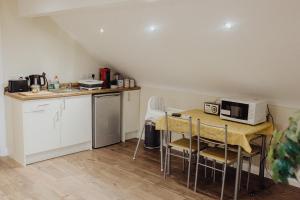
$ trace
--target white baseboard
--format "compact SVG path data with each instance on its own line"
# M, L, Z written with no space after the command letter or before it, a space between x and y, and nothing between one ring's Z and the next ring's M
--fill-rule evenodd
M289 185L300 188L300 184L297 180L293 179L289 179L288 182ZM251 169L251 173L254 174L259 175L259 167L255 165L252 165ZM269 171L265 170L265 178L272 179ZM247 162L245 163L244 161L243 166L244 171L247 171L248 170L248 166Z
M138 138L138 131L136 131L132 132L126 133L125 138L125 140L134 139L134 138Z
M45 160L62 156L79 152L87 150L91 150L92 148L91 142L85 142L87 143L83 143L66 147L61 148L53 150L35 154L29 155L26 156L26 165Z
M251 168L251 173L254 174L259 175L259 167L255 165L252 165ZM248 165L247 161L243 163L243 169L244 171L248 171ZM266 169L265 171L265 178L271 179L271 177L268 171Z
M289 185L293 185L292 186L300 188L300 183L295 179L288 179Z
M8 149L5 147L1 147L0 150L0 157L8 156Z

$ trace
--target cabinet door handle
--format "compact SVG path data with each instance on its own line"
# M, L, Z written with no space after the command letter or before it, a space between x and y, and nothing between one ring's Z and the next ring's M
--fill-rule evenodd
M56 121L59 121L59 111L57 111L56 114Z
M56 124L59 120L59 112L58 110L55 114L54 118L53 119L53 127L56 128Z
M44 112L46 110L35 110L30 112L28 113L35 113Z
M56 128L56 120L54 116L53 119L53 127Z
M42 104L40 105L36 106L38 107L44 107L50 105L48 104Z
M66 107L66 101L67 100L63 99L63 108L65 111Z

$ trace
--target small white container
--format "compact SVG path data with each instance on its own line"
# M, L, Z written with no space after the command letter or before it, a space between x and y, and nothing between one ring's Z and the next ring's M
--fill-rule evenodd
M130 80L128 79L124 79L124 86L125 88L129 88L130 86Z
M54 89L59 89L60 88L60 84L58 83L54 83Z
M120 88L124 87L124 82L121 78L119 81L118 79L118 87Z
M135 80L134 79L130 79L130 88L134 88L135 86Z

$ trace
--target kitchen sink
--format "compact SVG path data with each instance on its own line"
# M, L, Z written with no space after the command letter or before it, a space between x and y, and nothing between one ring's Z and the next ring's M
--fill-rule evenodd
M81 91L78 89L71 88L73 89L65 89L51 90L51 92L56 93L72 93Z

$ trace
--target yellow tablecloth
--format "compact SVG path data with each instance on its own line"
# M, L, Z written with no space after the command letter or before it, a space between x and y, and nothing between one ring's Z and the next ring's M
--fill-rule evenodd
M180 113L188 115L192 117L193 127L192 129L193 135L197 135L197 118L203 123L209 124L217 126L223 126L228 125L228 144L235 145L240 145L246 152L250 153L252 150L250 145L249 140L256 136L257 134L261 134L269 136L272 135L273 127L271 123L267 122L257 125L253 126L234 122L220 119L220 117L218 116L207 114L202 111L198 109L188 110ZM179 132L185 132L189 131L189 125L188 120L184 120L179 118L175 118L171 117L173 118L168 118L169 131L181 133ZM202 137L218 141L224 141L224 130L214 128L202 127L201 129L201 135ZM161 117L156 123L156 130L166 130L165 121L165 117Z

